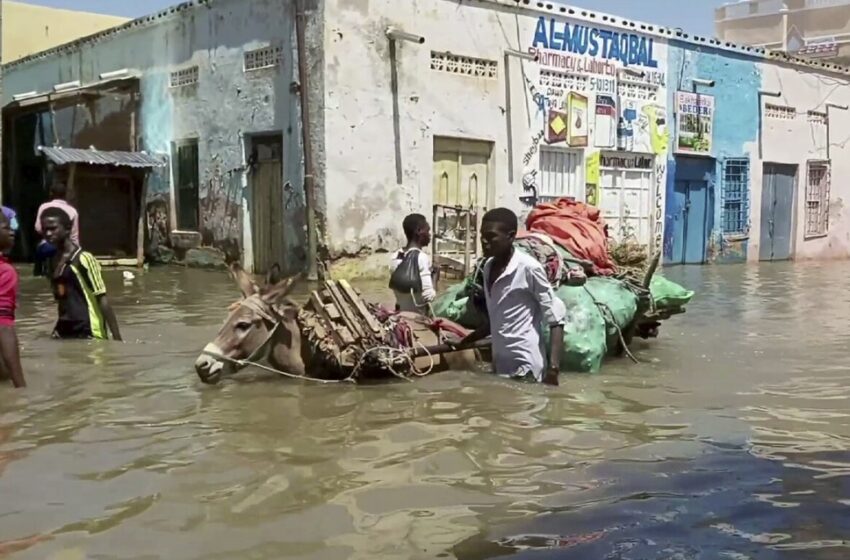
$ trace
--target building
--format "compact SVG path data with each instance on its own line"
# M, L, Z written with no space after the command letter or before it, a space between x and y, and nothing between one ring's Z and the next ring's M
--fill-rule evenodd
M69 10L59 9L8 0L3 0L3 25L2 43L3 62L8 63L28 55L48 49L104 30L126 22L126 18Z
M716 36L722 41L757 46L806 58L823 60L850 67L850 0L742 0L723 5L715 11Z
M200 244L239 249L246 267L259 272L278 261L290 272L308 267L317 255L339 276L386 275L386 254L402 244L401 219L407 212L424 212L435 219L437 261L447 266L470 266L478 247L477 224L485 209L504 205L523 213L535 201L571 196L601 207L615 238L633 237L662 254L666 264L850 257L850 216L844 206L850 186L829 179L849 172L850 72L836 65L798 59L590 11L521 0L422 0L401 11L396 0L304 0L303 69L299 71L297 2L286 0L198 0L6 66L4 158L8 182L4 200L38 202L28 194L51 179L33 145L146 153L169 162L145 175L143 234L181 246Z

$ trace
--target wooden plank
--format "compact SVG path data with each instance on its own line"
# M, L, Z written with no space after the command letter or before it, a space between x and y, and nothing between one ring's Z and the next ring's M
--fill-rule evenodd
M332 320L328 315L327 311L321 301L321 299L317 291L313 291L311 295L310 300L315 312L322 320L326 322L327 329L330 331L336 343L342 347L347 344L347 343L340 334L339 329L335 328L334 322Z
M362 299L355 292L351 285L345 280L339 280L338 283L342 292L355 307L365 322L375 335L379 335L383 333L383 329L381 325L378 321L368 310Z
M340 312L336 305L332 303L324 305L324 307L327 313L332 320L337 321L341 319L342 317Z
M356 318L340 293L334 281L325 282L326 292L332 299L342 314L344 321L354 337L358 339L368 338L368 334Z

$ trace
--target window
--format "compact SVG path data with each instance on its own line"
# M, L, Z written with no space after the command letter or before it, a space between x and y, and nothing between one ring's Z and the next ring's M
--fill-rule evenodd
M749 229L749 160L745 158L734 158L723 161L722 188L721 192L722 198L721 221L723 234L737 234L742 235L747 233Z
M806 227L805 231L806 237L814 237L826 235L828 231L828 223L830 180L830 163L826 161L809 161L807 165L806 200Z
M794 120L796 117L796 109L792 107L770 104L765 104L765 114L766 118L784 120Z
M281 64L282 58L282 47L278 46L269 46L259 49L248 51L244 53L244 68L245 72L275 67Z
M493 60L489 60L465 56L456 55L452 53L431 51L431 69L444 72L469 76L493 79L497 78L497 62Z
M582 176L583 160L580 152L548 147L541 147L539 156L540 168L540 176L537 186L537 197L543 201L550 200L562 197L574 197L578 199L583 198L583 181Z
M170 88L176 88L197 84L199 75L199 70L198 66L192 66L192 67L171 72L170 77Z
M811 123L821 125L827 125L827 115L825 112L813 111L808 111L807 115L808 117L808 122Z
M174 159L175 163L177 219L177 226L179 230L198 231L199 227L199 176L198 143L197 138L177 143L174 148L175 155Z

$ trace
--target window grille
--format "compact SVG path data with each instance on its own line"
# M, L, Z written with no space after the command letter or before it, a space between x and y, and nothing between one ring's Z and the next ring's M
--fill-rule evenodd
M278 46L269 46L258 49L244 52L244 69L246 72L279 66L282 60L282 47Z
M490 79L495 79L497 76L497 61L452 54L453 53L431 51L431 69L436 71Z
M541 147L540 152L540 178L538 184L538 198L544 201L552 200L563 197L573 197L580 198L582 183L582 172L583 159L580 152L555 148Z
M826 161L809 161L807 165L806 200L806 237L825 236L828 231L829 198L831 182L830 163Z
M792 107L770 104L765 104L765 114L766 118L785 120L794 120L796 117L796 109Z
M726 159L723 164L722 203L721 221L723 234L746 234L749 229L749 160L744 158Z
M198 66L193 66L191 67L171 72L170 75L170 88L177 88L196 84L198 82L199 74L199 70Z
M619 96L637 100L657 101L658 95L658 88L650 85L632 82L619 81L617 85Z
M808 111L807 115L808 117L808 122L821 125L826 125L827 121L827 114L823 112L815 111Z

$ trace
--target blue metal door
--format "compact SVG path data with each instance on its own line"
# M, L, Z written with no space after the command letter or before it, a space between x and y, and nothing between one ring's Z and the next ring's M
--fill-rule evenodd
M675 194L681 205L680 210L675 214L673 224L673 264L703 264L706 259L706 247L708 239L708 181L684 180L677 180L675 184Z
M794 201L796 197L796 182L797 168L793 165L765 164L763 176L759 259L764 261L787 260L792 257L793 237L793 217Z

